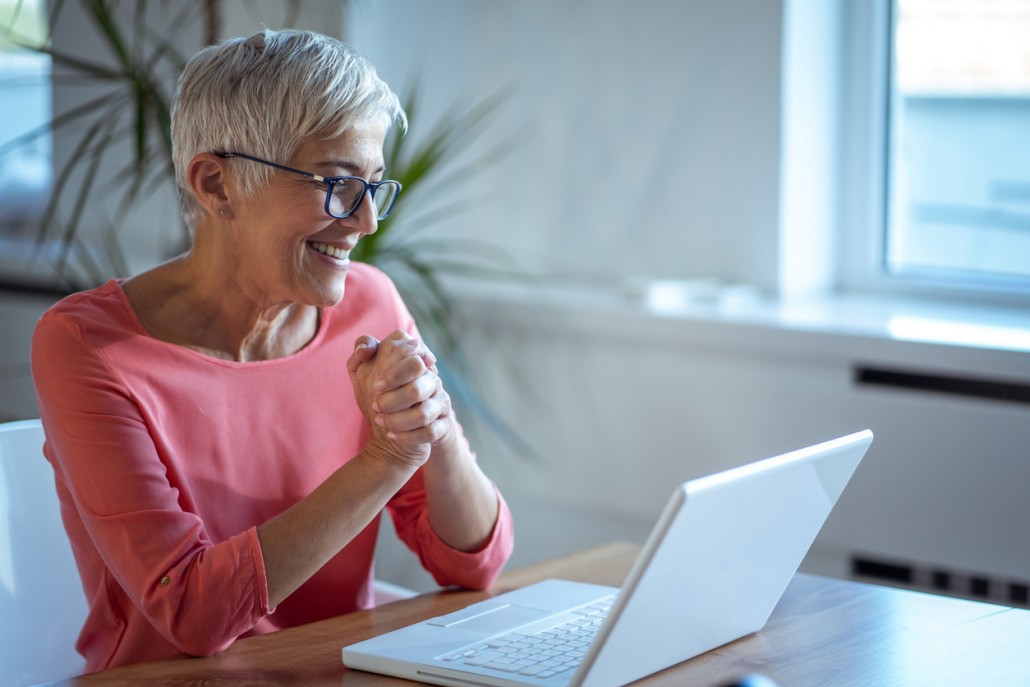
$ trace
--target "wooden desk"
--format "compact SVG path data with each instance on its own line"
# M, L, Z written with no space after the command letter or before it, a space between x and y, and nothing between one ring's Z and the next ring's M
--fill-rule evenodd
M786 687L916 685L1030 685L1030 611L799 574L795 577L765 629L640 682L646 685L715 687L750 672L762 672ZM223 653L207 658L182 657L120 668L51 684L70 685L328 685L350 687L404 686L412 682L344 669L340 647L416 621L449 612L490 595L476 592L440 592L263 636L240 640ZM613 544L503 574L493 591L507 591L551 576L619 586L640 547L628 544Z

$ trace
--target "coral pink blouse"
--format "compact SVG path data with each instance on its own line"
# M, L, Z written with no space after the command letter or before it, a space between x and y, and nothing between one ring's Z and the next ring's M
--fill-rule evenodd
M153 338L142 327L117 281L64 299L40 318L33 340L32 366L46 438L45 455L54 467L62 512L90 608L77 644L91 671L182 653L205 655L225 649L238 637L260 634L372 606L373 555L379 518L278 607L269 608L264 566L255 528L305 496L363 448L369 429L355 402L346 367L357 336L367 333L380 338L399 328L418 335L412 319L389 279L374 267L353 264L342 304L322 310L318 334L303 350L282 359L242 363L218 359ZM482 588L490 586L510 554L514 537L510 513L499 493L500 513L493 534L483 549L472 554L454 550L437 537L429 524L420 471L387 504L400 536L440 584Z

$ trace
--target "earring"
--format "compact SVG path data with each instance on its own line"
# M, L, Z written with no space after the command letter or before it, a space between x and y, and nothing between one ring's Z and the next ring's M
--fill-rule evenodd
M225 210L223 209L219 211L220 218L225 216Z

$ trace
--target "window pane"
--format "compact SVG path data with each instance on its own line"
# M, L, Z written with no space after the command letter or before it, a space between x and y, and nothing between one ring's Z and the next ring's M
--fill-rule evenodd
M891 94L889 196L885 263L890 274L1030 288L1030 0L896 0L894 5L893 86Z
M51 179L51 137L47 134L10 148L5 145L48 122L51 116L50 58L46 56L19 49L0 32L0 145L5 147L0 159L0 242L34 235L35 224L42 218ZM45 0L0 0L0 27L11 27L11 35L30 44L41 44L46 35Z

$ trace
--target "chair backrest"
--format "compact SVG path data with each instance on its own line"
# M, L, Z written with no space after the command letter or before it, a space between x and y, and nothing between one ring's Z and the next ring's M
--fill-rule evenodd
M0 423L0 685L23 685L59 679L80 674L85 664L74 645L87 613L87 604L68 539L62 523L52 468L42 454L44 435L40 420Z

